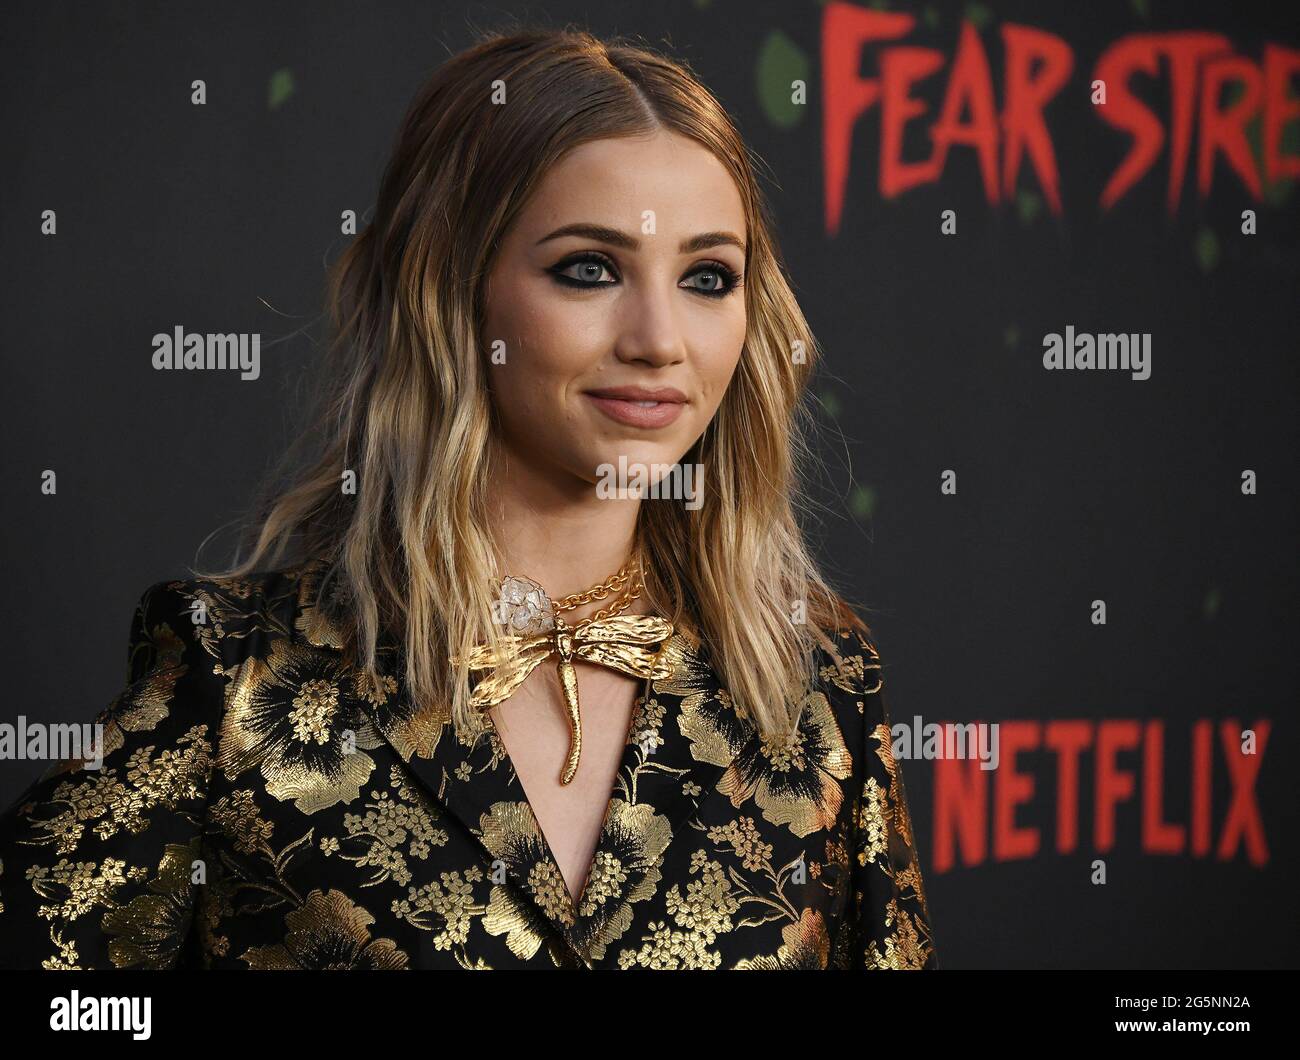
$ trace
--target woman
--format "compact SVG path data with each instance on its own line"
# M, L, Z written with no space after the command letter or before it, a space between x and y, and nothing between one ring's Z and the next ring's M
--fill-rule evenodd
M248 556L233 569L151 587L135 612L128 686L105 712L102 769L75 761L33 786L0 824L2 961L27 967L904 968L934 966L935 956L901 774L891 755L879 657L863 624L818 575L794 517L801 399L818 350L784 276L746 149L719 103L682 67L641 48L576 33L532 32L489 39L442 66L411 105L381 187L373 221L336 265L331 292L338 337L307 469L260 508Z

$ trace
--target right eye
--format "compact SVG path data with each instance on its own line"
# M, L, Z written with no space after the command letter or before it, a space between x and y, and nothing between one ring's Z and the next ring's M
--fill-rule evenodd
M604 256L590 251L580 255L570 257L553 266L548 270L557 281L567 286L588 289L600 286L612 286L618 282L612 262ZM607 270L614 277L612 281L601 280Z

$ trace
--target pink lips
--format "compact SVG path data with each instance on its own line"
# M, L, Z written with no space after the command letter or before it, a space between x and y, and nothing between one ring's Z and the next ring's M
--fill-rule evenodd
M681 413L686 401L685 395L672 388L655 388L623 387L587 392L587 395L600 410L616 421L631 426L645 428L662 428L674 422Z

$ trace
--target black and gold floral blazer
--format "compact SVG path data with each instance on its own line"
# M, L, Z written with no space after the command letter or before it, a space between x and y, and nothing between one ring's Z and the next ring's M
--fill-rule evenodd
M877 651L857 634L841 633L840 662L820 649L820 679L809 694L796 740L773 746L736 712L697 639L681 630L665 644L672 676L649 681L637 705L585 889L575 906L501 742L492 730L473 748L458 739L447 712L410 703L395 652L384 652L378 685L347 662L335 620L314 602L322 568L312 565L242 581L174 581L148 589L133 616L128 685L99 718L106 737L101 769L65 762L33 785L0 819L0 966L48 968L410 968L902 969L934 967L936 958L901 773L892 756Z

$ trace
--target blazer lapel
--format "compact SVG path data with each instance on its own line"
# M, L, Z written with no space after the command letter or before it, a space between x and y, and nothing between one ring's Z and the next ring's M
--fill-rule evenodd
M690 737L691 720L707 703L726 703L726 696L697 636L684 628L674 633L660 649L660 660L669 663L669 676L648 680L632 721L587 879L565 933L566 940L588 962L601 960L610 946L630 927L637 905L655 895L662 882L661 873L665 853L731 762L730 754L703 754Z
M495 884L483 924L492 934L502 934L514 954L529 960L543 944L557 963L592 966L630 926L636 905L657 893L665 850L732 762L736 740L716 739L717 724L705 726L710 737L704 739L695 720L704 712L715 718L720 711L739 724L698 636L682 628L660 646L660 657L671 665L668 677L647 680L633 717L587 879L575 905L506 751L490 722L474 745L456 735L447 704L412 704L398 645L385 641L378 650L379 689L359 682L363 705L378 730L435 802L469 834L482 852L486 876ZM341 651L344 641L340 616L315 606L323 566L308 565L299 590L297 632L318 650Z

